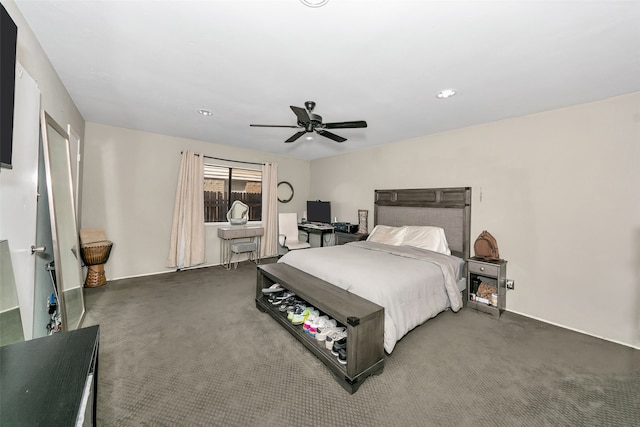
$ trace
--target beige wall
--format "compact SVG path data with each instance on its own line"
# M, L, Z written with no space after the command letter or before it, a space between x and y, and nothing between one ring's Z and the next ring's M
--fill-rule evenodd
M373 189L472 186L472 241L485 229L497 238L501 256L508 260L507 276L516 282L515 290L507 292L507 309L512 311L636 347L640 347L640 196L637 186L640 182L640 92L606 100L399 142L349 154L312 161L310 197L332 201L333 216L357 223L357 209L368 209L373 223Z
M106 270L107 280L172 271L164 266L169 252L169 241L181 151L190 150L210 156L253 162L276 162L279 168L279 179L291 182L295 189L295 198L289 204L278 204L281 212L303 212L309 186L309 162L228 146L167 136L87 122L84 164L84 181L82 215L82 228L103 227L114 246ZM206 265L218 265L220 247L216 225L206 225Z

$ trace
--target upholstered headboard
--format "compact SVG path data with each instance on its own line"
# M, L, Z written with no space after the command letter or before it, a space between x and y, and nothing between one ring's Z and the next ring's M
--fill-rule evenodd
M375 190L375 200L374 225L380 224L392 226L415 225L426 225L442 227L445 231L446 238L453 255L466 259L470 257L471 187L458 187L454 188L379 190Z

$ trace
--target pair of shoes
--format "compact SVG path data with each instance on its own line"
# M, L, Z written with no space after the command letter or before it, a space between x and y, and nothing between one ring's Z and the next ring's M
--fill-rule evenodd
M347 348L338 350L338 362L345 365L347 364L347 353L346 349Z
M293 315L297 312L302 312L305 308L306 310L307 306L305 302L300 300L294 299L294 301L290 304L288 306L286 311L288 320L292 321Z
M318 311L317 315L316 313L312 313L305 321L303 325L303 332L308 333L310 333L311 325L317 322L321 319L325 319L328 320L328 316L324 315L321 316Z
M347 336L346 328L343 327L331 332L327 334L325 341L325 347L329 350L331 351L333 347L334 342L338 341L343 338L346 338Z
M277 293L282 292L285 290L280 284L276 283L273 284L273 285L268 288L264 288L262 289L262 293L266 295L269 294Z
M347 329L342 326L326 326L323 328L319 328L316 332L316 340L321 342L326 341L329 336L335 333L342 333L343 331L346 335ZM331 347L326 347L330 350L331 350Z
M347 337L344 337L338 340L334 340L331 351L333 355L338 357L338 362L342 364L347 364Z
M328 316L321 316L310 324L309 330L309 334L320 341L322 341L316 337L318 337L318 333L329 328L337 326L337 320L328 318ZM324 338L326 340L326 332Z
M288 314L293 311L296 307L298 305L303 305L304 303L303 301L294 296L282 301L282 304L280 304L279 311L284 313L285 312ZM291 320L290 317L289 320Z
M347 337L345 336L337 340L333 340L333 342L331 352L334 356L338 356L338 352L341 350L346 350L347 342Z
M289 303L294 301L295 299L295 294L291 292L287 291L280 295L275 296L275 298L269 298L269 300L272 304L273 305L280 305Z
M294 313L291 320L293 325L302 325L305 321L310 315L314 315L316 316L320 313L312 307L308 307L300 311L298 310Z

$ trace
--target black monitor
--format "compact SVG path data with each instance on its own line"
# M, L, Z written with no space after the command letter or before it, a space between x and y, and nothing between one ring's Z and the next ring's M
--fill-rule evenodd
M307 222L314 222L330 224L331 222L331 211L330 202L317 200L318 201L307 201Z
M0 167L12 168L12 159L14 108L15 75L16 59L17 27L9 15L4 7L0 3Z

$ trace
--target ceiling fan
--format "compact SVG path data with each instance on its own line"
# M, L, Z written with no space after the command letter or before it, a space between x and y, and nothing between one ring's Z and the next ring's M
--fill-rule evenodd
M277 127L303 129L285 141L285 143L291 143L295 141L306 133L315 131L316 133L339 143L346 141L347 139L326 130L327 129L365 128L367 127L366 121L356 121L327 123L323 123L320 115L313 113L316 103L308 100L305 104L306 109L294 106L289 106L297 117L297 126L287 125L271 125L249 124L253 127Z

